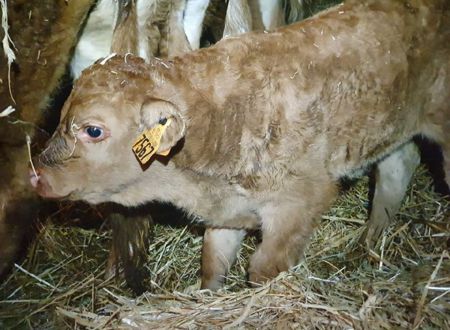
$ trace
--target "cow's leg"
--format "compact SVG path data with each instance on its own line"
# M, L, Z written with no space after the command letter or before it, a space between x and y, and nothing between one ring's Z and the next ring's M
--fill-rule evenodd
M371 212L363 238L368 248L372 248L385 228L387 227L392 219L398 211L404 198L408 185L415 170L420 162L420 154L418 149L414 142L409 142L378 163L375 172L375 189Z
M39 200L29 184L28 169L28 163L23 159L27 159L28 155L26 146L21 146L13 147L2 141L0 144L0 249L0 283L9 272L14 264L28 246L35 233L35 224L39 209L43 209L44 204Z
M184 30L191 47L191 49L198 49L200 46L200 40L202 32L203 23L206 11L209 4L209 0L188 0L186 6L184 14Z
M14 185L10 191L1 191L0 192L0 284L8 274L15 262L22 256L35 234L35 224L39 207L42 206L36 196L32 195L27 196L21 195L17 196ZM11 187L1 187L1 189L6 189ZM3 193L8 192L9 196Z
M225 25L223 35L223 37L234 36L251 31L252 29L252 20L250 8L248 4L247 0L230 0L228 4L225 21Z
M173 0L172 8L169 15L169 23L167 28L168 40L168 57L170 58L184 54L192 50L191 48L184 29L184 13L186 5L186 0Z
M222 287L227 274L231 266L235 260L242 241L246 234L245 230L231 229L223 229L209 228L205 230L202 254L202 289L207 289L216 290Z
M262 21L265 29L270 30L274 29L285 24L284 10L283 9L282 2L278 0L258 0L261 14Z
M299 21L304 19L306 15L306 11L310 4L311 3L305 3L305 1L301 0L287 0L288 4L290 8L290 12L288 17L286 19L286 23L289 24Z
M262 218L262 241L251 258L249 270L249 278L251 283L259 283L274 277L279 273L287 270L298 263L318 221L321 214L327 210L337 193L336 184L330 180L315 183L310 180L301 184L300 190L296 186L296 191L288 190L279 193L278 198L265 205L259 212Z
M130 53L137 54L139 53L138 23L136 6L134 1L124 0L119 0L110 5L117 6L117 17L111 42L111 52L122 54Z

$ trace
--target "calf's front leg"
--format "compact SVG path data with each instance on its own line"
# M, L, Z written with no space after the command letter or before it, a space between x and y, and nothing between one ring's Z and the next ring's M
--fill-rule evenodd
M235 260L242 241L245 236L246 232L245 230L235 229L229 229L207 228L204 235L202 254L202 283L201 288L204 289L217 290L222 287L225 279L231 266Z
M317 224L321 214L327 210L337 193L336 184L330 180L329 182L322 182L315 184L311 182L300 183L294 194L291 189L278 194L279 198L265 205L260 212L262 219L262 241L251 258L249 272L249 279L251 283L260 283L275 277L280 273L298 264L305 248Z

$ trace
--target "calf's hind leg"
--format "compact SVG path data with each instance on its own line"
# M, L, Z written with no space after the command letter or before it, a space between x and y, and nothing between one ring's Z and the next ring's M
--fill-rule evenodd
M392 219L398 211L405 196L408 185L415 170L420 163L420 154L418 149L414 142L409 142L394 152L378 163L375 172L375 180L376 180L371 213L365 230L362 239L368 248L372 248L385 228L387 227Z
M260 283L277 276L280 272L285 271L299 263L305 248L322 213L326 211L335 197L337 190L334 182L322 182L318 183L310 182L302 182L295 192L285 191L278 193L278 198L265 205L260 211L262 219L262 241L251 258L249 270L249 278L251 283Z

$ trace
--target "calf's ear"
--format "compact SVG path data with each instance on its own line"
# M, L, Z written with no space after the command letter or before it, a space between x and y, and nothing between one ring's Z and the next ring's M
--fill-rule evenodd
M141 123L144 127L145 130L151 129L155 127L159 124L166 125L165 130L161 138L160 145L158 153L167 151L171 148L176 145L179 140L184 137L186 127L185 120L181 115L179 110L170 102L158 99L149 99L142 104L140 115L141 113Z

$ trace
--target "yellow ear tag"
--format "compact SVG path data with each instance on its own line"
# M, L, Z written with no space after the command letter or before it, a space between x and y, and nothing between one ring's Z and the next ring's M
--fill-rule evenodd
M146 131L139 136L134 143L132 147L133 152L137 158L141 165L145 165L155 153L166 156L170 153L170 149L160 152L158 150L160 146L161 138L170 122L170 117L164 125L158 124L154 127Z

